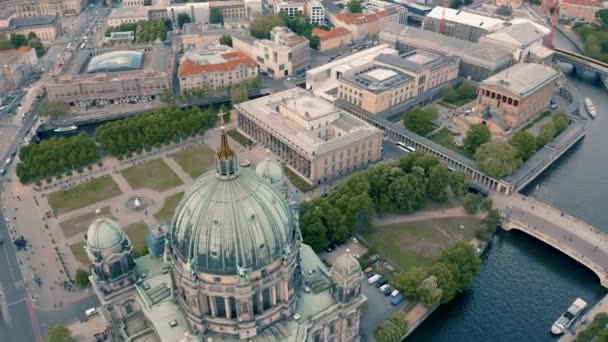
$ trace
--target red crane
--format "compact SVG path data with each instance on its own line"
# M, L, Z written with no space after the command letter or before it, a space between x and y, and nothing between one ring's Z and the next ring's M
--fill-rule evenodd
M445 10L447 6L448 8L448 0L443 0L442 9L442 16L439 25L439 33L444 34L445 32L446 25L445 18Z
M548 13L550 16L550 31L545 41L545 46L552 49L554 33L558 18L559 10L560 5L559 0L545 0L548 4Z

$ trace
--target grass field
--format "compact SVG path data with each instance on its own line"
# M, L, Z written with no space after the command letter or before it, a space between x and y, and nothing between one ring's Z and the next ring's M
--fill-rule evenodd
M302 192L306 192L314 188L313 187L308 183L301 177L285 165L283 165L283 169L289 180L291 184L292 184Z
M180 179L161 158L157 158L138 165L133 166L122 171L121 172L126 181L130 184L133 189L147 188L161 192L173 188L182 184Z
M237 142L243 146L246 147L252 144L252 141L243 135L235 129L227 130L227 134L231 137Z
M452 134L448 129L444 128L429 137L429 139L453 151L469 158L473 158L473 155L467 150L460 146L457 146L454 142Z
M215 157L214 152L211 148L204 144L203 145L177 152L171 156L181 167L188 175L194 179L200 176L200 175L214 167Z
M158 211L153 215L159 223L170 223L174 213L175 209L177 206L184 193L180 192L166 198L165 199L163 207Z
M140 221L135 223L130 224L125 227L124 226L124 230L128 235L134 250L141 251L144 246L146 246L146 238L148 227L144 222Z
M77 209L82 208L100 201L123 194L110 175L105 175L79 185L68 190L59 190L48 195L48 201L54 212L59 215Z
M85 242L83 241L69 246L76 260L81 263L85 267L89 265L90 262L87 255L85 250L84 247Z
M412 267L420 267L427 270L448 247L459 241L469 242L475 236L475 232L483 227L480 219L471 217L459 217L457 218L447 218L433 219L409 223L370 228L368 232L361 235L377 251L403 270L407 270Z
M68 238L78 234L86 231L91 223L98 215L94 212L90 212L79 216L74 217L70 219L59 223L60 226L66 238ZM107 206L100 209L101 211L100 215L111 218L110 208L111 207Z

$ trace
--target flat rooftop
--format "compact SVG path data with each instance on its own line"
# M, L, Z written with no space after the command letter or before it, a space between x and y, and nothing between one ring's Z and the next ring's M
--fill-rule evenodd
M437 6L426 16L431 18L441 20L444 16L446 21L453 22L469 26L473 26L485 29L489 31L493 31L502 28L504 25L505 21L499 19L472 13L461 10L449 8L445 8L441 6Z
M370 63L345 73L341 78L343 81L367 90L374 93L380 93L410 81L413 77L397 69L371 63Z
M490 77L482 82L483 85L496 85L507 89L511 92L520 96L525 97L533 93L535 90L549 82L557 80L559 73L554 69L545 65L533 63L519 63L512 67L496 74Z
M245 113L293 148L312 159L317 159L327 153L382 133L378 129L348 114L342 110L314 96L310 92L298 87L294 88L242 103L236 106L237 110ZM320 137L319 132L309 128L320 123L323 125L320 130L324 130L329 126L329 131L334 133L327 137Z

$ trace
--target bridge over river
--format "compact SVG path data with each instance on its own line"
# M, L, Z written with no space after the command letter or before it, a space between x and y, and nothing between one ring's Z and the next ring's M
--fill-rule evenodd
M492 195L495 207L499 210L503 219L502 228L507 231L516 229L526 233L544 242L568 255L593 271L598 276L603 287L608 287L608 235L580 220L533 198L514 193L509 196L497 194Z

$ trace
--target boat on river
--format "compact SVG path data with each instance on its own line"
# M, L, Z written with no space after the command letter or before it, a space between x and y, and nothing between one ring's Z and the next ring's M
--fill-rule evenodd
M78 129L78 126L74 125L69 126L59 127L53 130L53 132L59 133L63 133L70 132L74 131Z
M590 116L593 118L595 118L596 117L598 113L596 108L589 97L588 97L584 99L584 104L585 108Z
M577 298L571 305L558 319L551 327L551 333L555 335L560 335L564 333L574 322L582 313L587 306L586 302L580 298Z

